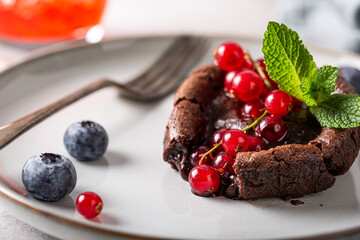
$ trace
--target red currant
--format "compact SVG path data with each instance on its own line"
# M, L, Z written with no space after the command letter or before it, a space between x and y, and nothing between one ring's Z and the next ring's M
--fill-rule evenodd
M85 217L86 218L93 218L100 214L102 210L103 206L103 202L101 198L96 194L92 192L85 192L81 194L77 197L76 203L76 207L79 213Z
M225 75L224 84L224 88L226 92L230 92L230 91L232 87L233 80L236 74L242 71L243 70L238 69L236 70L234 70L229 72Z
M223 128L218 130L213 133L211 138L210 141L210 146L213 147L221 142L223 138L223 135L230 129ZM220 146L218 146L214 152L215 155L220 152L225 150L221 144Z
M263 87L264 86L263 81L259 75L253 71L249 70L246 70L236 74L233 80L232 87L231 89L237 98L242 101L249 101L254 100L259 97L262 91Z
M265 63L263 58L260 58L256 60L256 62L262 69L268 78L268 73L267 72Z
M189 183L192 189L192 192L197 195L204 196L210 196L214 194L219 189L220 183L220 176L216 169L208 165L207 165L201 164L203 165L198 165L196 166L190 171L189 176Z
M210 150L210 148L206 146L200 146L195 148L194 148L190 154L189 159L193 166L199 165L199 162L203 155ZM202 163L202 164L206 164L211 165L212 161L213 161L212 158L211 154L210 154L206 156L205 157Z
M263 89L260 95L260 98L264 100L269 93L270 92L269 88L265 85L265 82L263 88Z
M226 152L222 151L215 156L212 166L219 172L222 177L226 177L232 174L236 174L234 172L233 166L235 161L234 157L229 154Z
M248 136L249 142L248 152L249 151L258 151L265 150L266 148L266 144L264 140L261 137L257 136Z
M256 61L262 69L265 74L267 78L270 82L273 88L274 89L278 89L278 83L271 79L266 69L266 66L263 58L261 58Z
M247 151L249 145L249 141L247 136L243 131L235 129L232 129L225 133L222 140L222 144L226 152L233 156L234 156L239 152L243 152Z
M244 103L240 109L240 114L242 117L253 118L255 119L261 116L263 113L265 109L264 104L261 99L258 99L251 101Z
M258 124L255 129L255 131L268 141L271 142L281 141L285 136L287 132L287 126L286 124L280 117L276 116L268 116L264 118L258 123Z
M266 109L269 113L270 114L282 117L289 113L292 107L292 99L290 95L286 92L281 90L274 90L269 93L265 99L265 103L264 104Z
M302 102L296 98L292 96L291 95L292 101L292 107L294 108L301 107L303 104L303 102Z
M213 63L214 65L218 66L219 65L217 60L215 59L214 58Z
M241 68L243 65L245 60L244 55L244 53L241 47L237 43L233 42L224 42L216 50L215 49L214 56L218 63L220 68L225 71L232 71L232 70Z
M245 59L243 66L243 68L250 70L254 70L254 66L251 60L249 59Z

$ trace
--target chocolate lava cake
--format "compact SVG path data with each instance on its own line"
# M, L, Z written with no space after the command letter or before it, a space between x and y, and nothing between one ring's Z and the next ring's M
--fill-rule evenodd
M288 122L286 137L275 143L268 144L268 150L240 152L236 154L235 162L232 166L234 172L220 187L216 194L235 199L252 199L274 197L294 198L326 190L334 185L335 176L343 174L347 172L357 157L360 144L359 128L335 129L320 126L316 119L309 112L306 106L297 111L294 111L283 120ZM174 107L169 118L165 133L163 159L179 172L183 179L187 180L193 165L189 158L191 151L197 146L209 144L210 139L214 131L223 128L235 128L240 129L250 124L254 119L240 118L238 112L241 103L236 99L228 97L223 91L225 72L215 65L207 65L199 68L192 73L177 90L174 100ZM352 85L345 81L340 72L336 82L335 92L347 94L356 92Z

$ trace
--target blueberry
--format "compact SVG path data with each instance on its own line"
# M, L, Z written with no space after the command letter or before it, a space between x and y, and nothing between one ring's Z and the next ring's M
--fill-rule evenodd
M105 152L107 148L108 142L108 137L106 132L102 126L97 123L90 121L80 121L72 124L66 131L64 137L64 143L70 155L77 159L82 161L87 160L95 160L101 157Z
M27 160L22 170L22 180L28 192L35 198L46 201L56 201L71 193L76 184L77 176L75 168L71 161L67 158L61 155L50 153L44 153L42 154L33 156Z
M360 93L360 71L357 69L353 67L341 67L339 71L339 75L343 75L342 76L345 80L353 85L355 89L358 94Z

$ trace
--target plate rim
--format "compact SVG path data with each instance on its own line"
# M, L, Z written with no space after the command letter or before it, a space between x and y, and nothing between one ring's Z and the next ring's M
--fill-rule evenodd
M58 43L40 48L29 53L26 57L16 61L7 68L1 71L0 72L0 88L6 83L6 76L16 70L44 58L76 49L89 48L104 44L109 44L113 42L132 40L143 40L173 38L181 35L163 35L147 36L135 36L111 38L104 38L102 41L94 43L89 43L82 39ZM121 237L131 239L147 239L151 240L156 239L167 239L159 236L153 236L131 233L127 233L123 231L118 231L104 228L84 222L75 221L73 218L55 214L36 206L29 200L25 198L9 187L4 184L0 184L0 195L22 207L27 209L35 213L40 214L44 217L49 218L59 224L66 224L71 227L82 228L80 229L94 231L101 234L105 234L110 236ZM310 236L298 237L294 237L289 239L323 239L334 238L353 234L360 233L360 224L359 226L333 232L314 234ZM307 47L320 53L331 55L335 57L346 56L358 59L360 62L360 55L350 52L332 49L317 45L306 43ZM223 39L235 39L238 41L248 41L261 43L260 37L241 35L196 35L192 34L187 36L201 37L205 37L213 40L222 38Z

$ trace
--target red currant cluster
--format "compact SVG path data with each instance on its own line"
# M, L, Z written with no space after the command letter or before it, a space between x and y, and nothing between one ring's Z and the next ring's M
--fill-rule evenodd
M285 136L287 132L287 124L281 119L291 111L293 105L299 105L303 104L284 91L278 89L277 83L269 78L263 58L254 62L248 53L244 52L239 44L232 42L225 42L214 51L215 63L223 70L227 72L224 81L224 90L230 97L238 99L242 104L239 110L241 116L245 118L253 118L254 122L242 130L234 129L220 129L214 132L210 140L211 149L206 146L200 146L194 149L190 155L190 161L194 167L190 172L189 177L189 182L193 192L198 195L205 196L210 196L217 192L220 186L222 180L227 179L235 174L233 167L235 161L235 157L238 152L251 151L258 151L266 149L267 142L274 142L281 141ZM252 128L254 129L256 136L249 136L244 132Z

